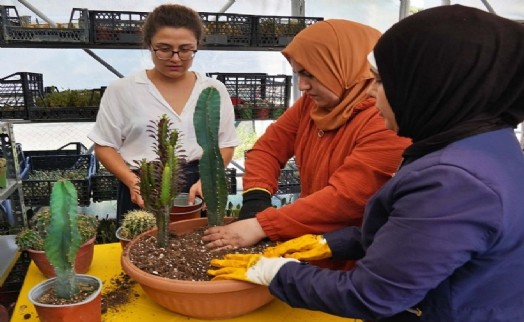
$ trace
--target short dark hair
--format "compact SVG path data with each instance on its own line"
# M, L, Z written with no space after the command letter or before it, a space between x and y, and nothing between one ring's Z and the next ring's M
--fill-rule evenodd
M158 29L165 27L184 28L191 30L194 34L198 44L199 44L204 35L204 26L200 15L194 10L186 6L175 4L165 4L157 7L150 13L148 14L143 26L143 44L145 48L150 47L152 37L157 33Z

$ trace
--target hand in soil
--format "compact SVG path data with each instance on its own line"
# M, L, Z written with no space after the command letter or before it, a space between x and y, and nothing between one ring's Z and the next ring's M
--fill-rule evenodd
M202 239L203 233L206 228L200 228L191 233L185 234L181 236L171 235L169 240L169 244L167 248L158 248L156 242L156 238L151 236L140 239L129 252L129 256L132 263L142 270L151 274L159 276L173 279L193 281L209 281L213 278L207 274L207 270L211 268L210 263L211 259L220 258L229 253L239 253L243 254L252 253L261 253L267 247L275 244L267 240L250 247L237 248L233 250L229 249L214 251L206 247Z

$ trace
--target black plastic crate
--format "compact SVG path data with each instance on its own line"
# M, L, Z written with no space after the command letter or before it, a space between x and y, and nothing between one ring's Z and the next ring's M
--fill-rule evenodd
M91 42L95 44L102 44L107 43L116 44L142 44L142 27L149 12L119 11L95 11L89 10L90 29L91 37Z
M209 77L214 77L218 80L224 83L231 97L235 112L235 120L253 120L276 119L288 108L289 104L291 89L291 76L285 75L269 75L262 73L208 73Z
M29 120L29 109L35 107L37 99L43 97L44 93L43 80L43 75L38 73L18 72L0 79L0 119L22 119Z
M61 155L75 155L86 154L88 150L84 144L80 142L70 142L54 150L29 150L23 152L25 157L38 156Z
M301 189L300 176L298 167L297 167L294 159L290 159L282 170L278 180L278 189L277 194L300 193Z
M227 168L225 169L226 173L226 179L228 187L229 193L230 194L234 195L237 194L237 188L236 169L234 168Z
M287 16L255 16L254 30L255 34L253 47L284 47L290 43L294 36L307 27L315 23L325 19L318 17L309 17Z
M81 121L85 122L92 121L92 122L96 120L96 117L100 107L68 107L46 108L42 108L38 107L38 108L29 109L29 120L36 122L63 121Z
M27 206L49 206L51 190L53 185L58 179L53 177L46 179L32 179L35 171L60 172L66 179L69 172L73 171L82 173L82 179L76 179L72 178L67 180L72 182L76 188L78 195L78 202L79 206L88 206L90 203L90 179L93 172L94 156L90 154L84 154L80 155L58 155L32 156L28 158L28 164L29 168L28 179L22 180L22 185L24 196L24 201Z
M15 6L0 6L0 26L2 30L2 43L8 44L13 43L24 43L26 44L46 42L51 43L61 43L76 44L83 43L87 44L89 41L89 33L87 15L87 9L73 8L71 14L70 21L66 24L59 24L55 27L52 27L47 24L31 24L31 21L27 21L19 16Z
M202 44L209 47L216 46L228 46L245 47L252 46L253 26L254 16L250 15L223 13L199 12L205 28L205 37L203 40Z
M91 184L92 198L93 202L97 202L109 200L117 200L118 179L101 165L99 161L95 159L95 171L91 178Z

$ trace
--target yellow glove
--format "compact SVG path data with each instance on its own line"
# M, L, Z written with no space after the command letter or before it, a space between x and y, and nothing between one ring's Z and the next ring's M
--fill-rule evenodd
M263 256L270 257L278 257L293 258L299 260L317 260L329 258L332 256L331 250L322 235L307 234L284 242L272 247L267 247L263 252Z
M268 286L283 265L289 262L298 262L297 260L284 258L268 258L258 254L228 254L222 259L215 259L211 260L211 265L219 268L215 270L210 269L206 272L210 275L215 276L213 280L218 280L231 279L245 281L257 284Z

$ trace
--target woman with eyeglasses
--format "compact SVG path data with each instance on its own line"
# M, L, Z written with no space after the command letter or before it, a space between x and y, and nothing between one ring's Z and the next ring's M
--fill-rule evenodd
M215 87L220 93L220 116L219 143L223 160L227 164L231 161L235 148L240 142L235 132L234 121L234 112L230 97L225 87L221 82L190 70L191 66L204 32L204 28L199 14L191 8L174 4L160 5L148 15L143 26L143 44L151 53L153 67L115 81L106 90L103 96L95 125L88 136L95 144L94 150L97 158L119 181L117 208L118 223L126 212L143 206L143 201L136 187L139 178L133 170L136 166L135 161L145 158L152 161L155 157L153 150L153 141L146 127L165 113L170 118L174 127L182 133L182 145L187 157L187 164L184 170L186 185L182 192L189 192L191 203L196 195L202 195L198 169L198 161L202 154L202 148L197 144L193 120L195 106L201 91L210 86Z

